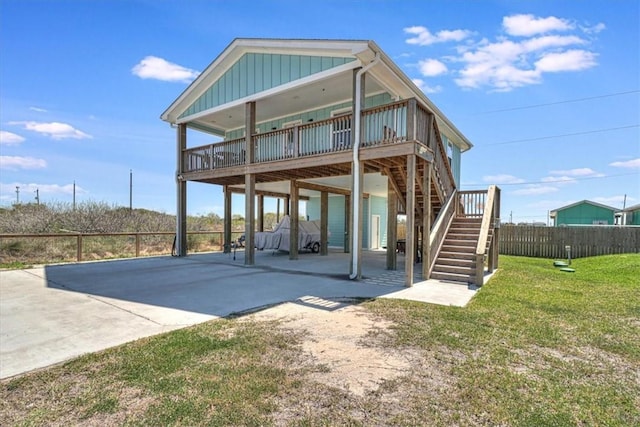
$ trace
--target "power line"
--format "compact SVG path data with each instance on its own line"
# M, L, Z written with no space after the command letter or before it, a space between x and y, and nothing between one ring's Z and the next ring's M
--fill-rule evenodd
M574 181L580 181L598 179L603 179L607 178L624 176L635 175L640 175L640 171L636 172L610 175L604 175L588 177L576 178L571 178L571 182L565 179L550 180L540 181L536 181L505 183L501 183L497 184L499 187L506 186L527 185L538 184L548 184L561 183L566 184L570 183ZM463 184L463 186L468 187L484 187L488 184L485 183L481 184Z
M640 127L640 124L633 124L635 125L630 125L618 127L601 129L572 133L547 136L532 138L500 142L481 145L475 146L479 148L483 147L499 145L516 144L514 143L530 142L542 140L559 138L571 136L576 136L583 135L613 131Z
M560 101L547 103L516 107L507 108L503 109L493 110L477 113L478 115L520 110L536 108L547 106L555 105L578 102L609 97L625 95L636 93L640 92L640 90L632 90L630 91L620 92L601 95L589 97L567 100Z

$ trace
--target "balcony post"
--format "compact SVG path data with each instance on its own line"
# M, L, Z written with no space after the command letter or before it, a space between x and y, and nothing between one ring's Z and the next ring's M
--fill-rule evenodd
M224 212L223 219L224 223L223 228L224 231L223 250L224 253L231 253L232 231L232 193L229 188L226 184L224 187Z
M255 174L247 173L245 176L245 256L244 265L255 265L255 246L254 242L255 232Z
M386 256L387 264L386 268L389 270L397 270L397 216L398 204L396 191L390 183L388 183L387 198L387 249ZM388 178L389 182L391 179L389 176Z
M416 157L413 153L407 156L407 179L406 202L406 228L405 273L405 286L410 288L413 284L413 277L415 254L415 199L416 165Z
M415 98L411 98L408 103L407 110L407 140L412 141L416 140L416 122L417 106L417 102Z
M187 126L185 123L177 124L177 157L176 180L176 243L175 252L176 256L187 256L187 184L183 177L184 169L185 165L184 152L186 148L187 140Z
M326 191L321 191L320 210L320 244L321 242L320 251L320 255L324 256L328 255L328 210L329 201L328 197L329 193Z
M290 181L291 204L290 227L290 243L289 260L298 260L299 228L299 189L295 180Z
M255 159L255 146L253 143L253 136L255 133L255 127L256 105L255 101L253 102L247 102L245 105L245 136L246 164L254 163Z

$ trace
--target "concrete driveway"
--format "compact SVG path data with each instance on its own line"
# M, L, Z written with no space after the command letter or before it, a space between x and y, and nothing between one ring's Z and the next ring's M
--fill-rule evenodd
M349 254L334 253L324 257L314 254L301 254L299 260L291 261L286 254L256 253L256 266L244 267L242 252L238 252L235 261L231 255L218 253L192 255L180 258L164 257L56 265L23 270L0 271L0 378L5 378L61 362L86 353L100 350L144 337L252 309L311 296L323 298L350 297L391 297L424 300L424 292L436 292L439 299L455 290L444 302L464 306L476 291L460 284L451 289L420 285L406 290L402 288L402 271L397 271L397 281L384 268L383 255L368 254L369 266L364 266L365 280L351 281L347 279Z

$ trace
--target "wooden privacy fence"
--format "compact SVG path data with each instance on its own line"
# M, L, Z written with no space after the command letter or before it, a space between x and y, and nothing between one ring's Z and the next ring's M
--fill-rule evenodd
M632 227L580 226L572 227L547 227L503 225L500 232L500 254L546 258L567 258L565 246L571 246L571 258L576 258L611 254L634 253L640 253L640 228Z

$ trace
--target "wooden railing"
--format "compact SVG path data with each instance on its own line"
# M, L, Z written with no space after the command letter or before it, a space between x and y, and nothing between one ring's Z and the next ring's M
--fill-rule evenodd
M462 191L458 192L459 196L459 202L456 213L459 216L470 218L482 218L486 208L487 190L474 190L472 191Z
M500 189L494 185L491 185L486 193L486 197L481 217L482 222L475 254L476 258L476 263L475 284L481 287L484 281L484 263L485 255L488 256L487 261L489 273L498 267L499 238L498 234L499 230L500 198ZM467 216L478 216L476 214ZM478 192L470 192L474 194ZM477 209L478 205L474 205Z
M255 152L254 163L260 163L345 151L351 148L353 139L352 128L353 114L346 114L321 121L307 123L283 129L257 134L252 137ZM409 135L407 127L409 106L416 100L405 100L365 110L362 113L362 123L363 135L360 147L368 147L409 141ZM246 164L246 138L240 138L183 150L184 173L199 172L219 168L231 167Z

